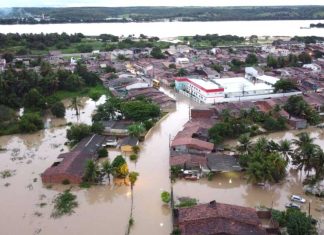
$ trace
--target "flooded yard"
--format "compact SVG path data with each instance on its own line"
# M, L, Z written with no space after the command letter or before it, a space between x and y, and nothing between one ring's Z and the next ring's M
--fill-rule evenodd
M0 172L7 169L12 171L12 176L7 178L0 178L0 206L2 210L0 217L0 225L2 234L101 234L121 235L125 233L129 217L130 207L130 186L116 184L93 186L89 189L80 189L77 185L72 188L73 193L77 195L78 206L73 215L55 219L50 217L53 208L52 199L60 192L71 187L62 185L50 187L42 184L40 174L55 161L59 154L69 150L64 144L66 140L66 122L79 122L91 123L91 113L97 108L94 102L88 99L82 99L81 117L78 120L73 109L67 110L65 119L52 119L48 117L47 121L49 128L30 135L16 135L0 137L0 146L7 151L0 151ZM141 147L141 151L137 163L128 161L130 169L139 172L139 177L134 188L134 217L135 223L130 233L140 235L145 234L169 234L171 230L171 210L161 202L160 193L164 190L170 191L169 170L169 142L189 119L189 109L197 104L192 103L185 97L173 94L177 100L177 109L162 120L150 131ZM201 202L216 201L254 207L260 205L282 209L292 193L302 195L302 183L303 176L291 169L287 178L282 184L261 188L246 184L246 180L240 174L226 173L215 176L213 182L205 179L194 182L178 180L174 185L175 196L188 196L197 198ZM318 212L314 209L324 204L320 199L310 196L306 196L307 201L311 202L311 214L317 218L324 220L324 212ZM317 138L315 142L324 148L324 135L323 130L310 129L312 136ZM269 137L278 140L282 138L294 138L295 131L269 135ZM120 153L116 150L109 150L109 156L111 160ZM101 97L97 104L104 102L105 97ZM304 204L303 210L308 211L308 205Z

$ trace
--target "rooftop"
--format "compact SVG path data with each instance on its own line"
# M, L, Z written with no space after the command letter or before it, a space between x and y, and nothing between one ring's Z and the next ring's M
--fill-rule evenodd
M262 227L261 220L259 219L255 209L239 206L220 203L213 201L212 202L191 207L185 208L180 208L175 211L175 217L176 221L179 226L182 235L212 234L226 234L249 235L265 235L266 231Z

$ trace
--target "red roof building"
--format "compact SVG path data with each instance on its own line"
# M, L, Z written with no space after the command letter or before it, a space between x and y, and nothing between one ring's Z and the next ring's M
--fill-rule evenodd
M97 159L97 151L102 145L105 139L104 136L97 135L93 135L83 139L71 152L60 154L57 159L63 159L60 161L54 162L54 164L48 168L41 174L42 182L45 183L50 183L59 184L66 180L73 184L77 184L81 183L84 175L85 166L87 161L91 159Z
M174 225L180 229L182 235L214 235L218 234L225 235L263 235L267 234L265 229L262 226L261 222L255 209L251 208L227 204L219 203L213 201L209 203L186 208L179 208L174 211Z

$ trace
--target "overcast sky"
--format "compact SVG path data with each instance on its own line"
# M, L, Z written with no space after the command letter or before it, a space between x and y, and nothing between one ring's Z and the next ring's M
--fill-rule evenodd
M324 5L324 0L285 0L287 1L279 0L0 0L0 7L41 7L45 6L52 7L60 7L83 6L106 6L110 7L121 6L249 6L272 5Z

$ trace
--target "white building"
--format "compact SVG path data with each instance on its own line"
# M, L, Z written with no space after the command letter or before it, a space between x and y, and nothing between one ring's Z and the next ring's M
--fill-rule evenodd
M189 59L187 58L176 58L176 64L178 65L182 65L189 64Z
M132 50L124 49L125 50L115 49L117 50L113 50L111 53L111 60L117 60L119 55L125 56L124 57L129 59L133 58L134 53L133 52Z
M0 59L0 72L3 72L5 70L6 64L6 60L4 59Z
M209 80L205 80L194 78L175 78L175 88L182 93L192 98L198 102L208 104L222 102L237 101L241 99L245 99L254 100L265 98L270 98L269 94L273 94L274 90L273 86L269 83L275 82L268 76L263 75L257 77L259 78L257 81L253 81L246 78L241 77L227 78L221 78Z
M319 65L315 64L305 64L304 63L303 68L306 68L312 70L314 72L320 72L321 71L321 67Z
M206 80L190 78L183 77L181 78L176 78L175 81L175 87L178 91L182 91L185 94L192 97L194 99L199 102L206 103L214 103L216 99L218 99L224 97L224 88L223 88L216 84L210 81Z

